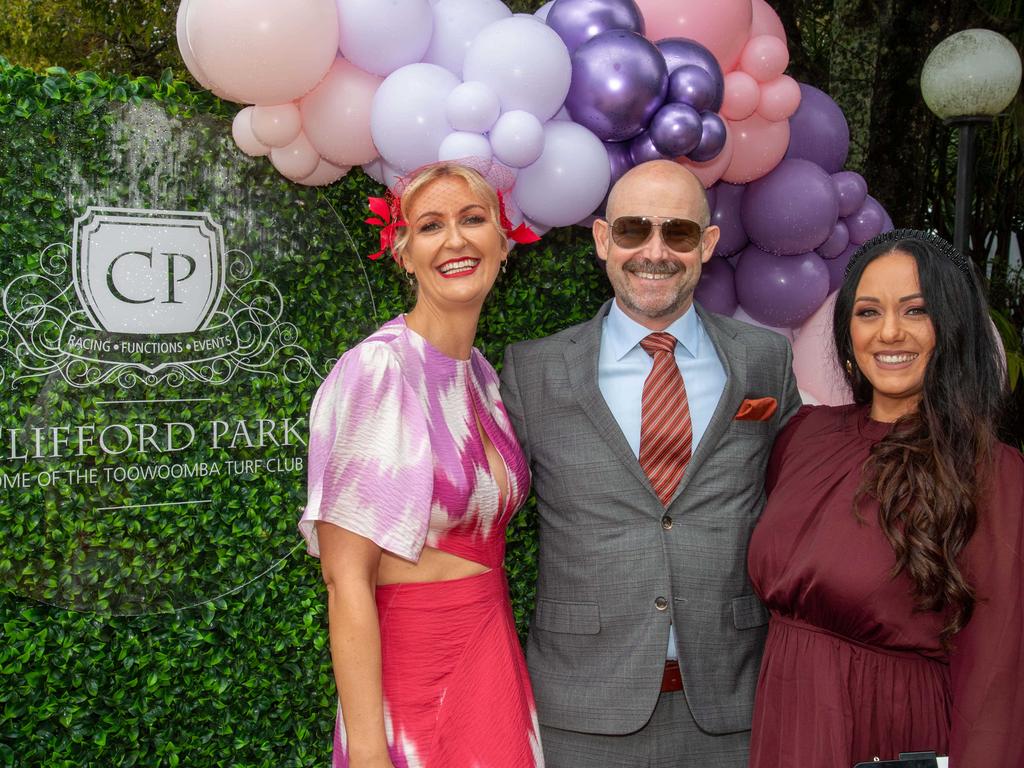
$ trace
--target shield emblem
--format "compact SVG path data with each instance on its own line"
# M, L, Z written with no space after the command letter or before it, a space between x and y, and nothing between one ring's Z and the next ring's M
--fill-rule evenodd
M75 289L82 306L98 328L110 333L139 335L191 333L203 329L218 306L224 288L226 268L222 229L208 213L90 207L75 221L72 268Z

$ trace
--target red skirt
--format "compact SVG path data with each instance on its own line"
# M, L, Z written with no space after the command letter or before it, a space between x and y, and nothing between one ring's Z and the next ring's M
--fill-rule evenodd
M449 581L378 586L376 596L382 641L382 677L386 728L390 758L396 768L542 768L543 762L535 707L522 651L515 631L504 571L498 568L476 576ZM339 708L334 744L334 768L348 768L342 713Z

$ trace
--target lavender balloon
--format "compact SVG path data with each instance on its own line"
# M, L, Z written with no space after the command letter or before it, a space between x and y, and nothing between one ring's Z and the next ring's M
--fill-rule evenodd
M850 238L849 231L846 225L843 221L837 221L833 229L832 233L826 241L816 248L816 252L825 260L832 260L838 257L850 244Z
M839 198L839 216L844 217L850 216L859 209L866 199L868 190L866 182L860 174L852 171L842 171L831 175Z
M663 155L671 157L686 155L698 146L702 133L701 116L693 107L679 103L667 103L658 110L651 120L648 130L653 146Z
M790 256L781 256L766 252L751 244L743 251L736 269L735 279L737 295L741 307L755 320L770 326L792 328L801 325L825 301L829 288L829 271L824 261L814 252Z
M888 217L881 205L869 194L860 208L852 215L846 218L845 222L849 232L851 244L861 244L881 233Z
M715 251L717 256L730 256L738 252L748 244L749 239L742 225L741 214L741 208L745 187L741 185L735 185L724 182L720 182L711 189L716 190L716 203L713 207L711 223L719 227L720 235Z
M831 234L838 217L838 198L830 176L813 162L797 159L784 159L772 172L748 185L742 204L742 216L744 228L752 241L765 250L780 254L801 254L812 250L826 241Z
M797 111L789 118L790 128L790 142L785 157L808 160L816 163L829 173L836 173L842 169L848 154L850 137L848 124L839 106L825 92L806 84L800 84L801 100Z
M717 112L721 107L724 96L724 76L720 65L710 50L698 42L687 38L667 38L659 41L655 44L664 57L667 69L670 74L681 67L691 65L699 67L710 75L714 84L714 96L710 104L707 108Z
M579 46L572 57L572 78L565 105L574 121L586 127L604 141L622 141L639 135L665 100L668 77L664 59L654 45L634 32L616 30L601 33Z
M704 69L696 65L683 65L669 73L668 101L684 103L692 107L699 112L711 109L717 94L717 85L712 76Z
M688 157L695 162L705 162L713 159L718 156L725 144L727 137L727 129L725 123L716 113L709 111L701 113L702 132L701 139L697 147L688 153Z
M644 131L629 142L630 152L630 156L634 165L636 165L653 160L662 159L666 159L666 156L661 154L654 145L648 132Z
M582 44L601 33L612 30L627 30L643 35L645 31L643 13L633 0L556 0L547 13L546 22L562 39L571 54Z
M712 312L729 316L735 312L738 305L734 279L734 270L725 258L713 257L702 266L700 279L695 291L695 297L702 307Z

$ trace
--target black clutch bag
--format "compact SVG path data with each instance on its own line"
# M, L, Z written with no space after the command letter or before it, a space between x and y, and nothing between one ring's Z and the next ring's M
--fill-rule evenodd
M935 752L913 752L911 753L900 753L899 759L882 761L878 760L857 763L853 768L937 768L938 764L937 758Z

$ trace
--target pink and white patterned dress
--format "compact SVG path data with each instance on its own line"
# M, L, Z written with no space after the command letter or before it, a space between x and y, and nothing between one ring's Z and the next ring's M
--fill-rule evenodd
M396 768L526 768L543 765L535 706L523 656L515 631L503 565L506 525L529 493L530 473L500 398L497 373L475 348L466 362L447 357L406 326L400 315L343 355L318 392L312 407L308 472L308 503L299 525L312 555L320 556L314 521L327 521L372 540L384 550L415 562L426 545L487 566L490 570L480 575L449 581L378 586L376 594L382 645L382 682L390 757ZM487 460L477 420L506 464L509 494L504 500ZM348 767L345 731L339 705L334 741L334 768Z

